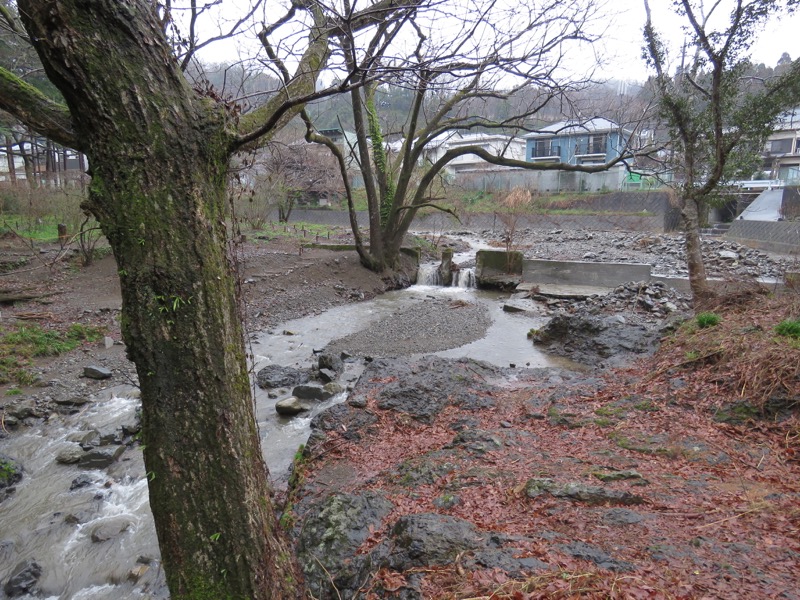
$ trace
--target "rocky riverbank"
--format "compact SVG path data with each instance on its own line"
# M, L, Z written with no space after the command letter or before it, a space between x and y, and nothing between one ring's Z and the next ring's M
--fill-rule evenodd
M426 298L397 318L375 321L363 331L333 341L323 353L327 361L304 375L319 387L342 384L340 353L365 369L346 401L314 418L312 437L294 471L281 522L292 532L312 590L318 598L398 598L535 597L591 593L605 598L615 590L654 597L797 597L793 583L800 555L796 509L798 473L785 423L770 425L750 409L731 411L745 421L717 421L719 406L735 400L710 391L686 367L703 358L657 356L639 364L631 361L651 354L689 306L685 297L661 286L631 282L607 297L577 301L530 296L516 299L537 316L559 316L552 325L530 333L540 345L584 364L580 370L495 367L480 361L419 356L481 337L488 326L484 307L468 302ZM361 269L356 254L245 245L240 252L249 332L277 325L286 319L365 299L406 282L407 273L385 279ZM11 437L41 430L41 438L58 441L58 428L99 408L102 389L136 380L122 345L101 343L34 366L39 382L0 402L7 425L0 434L3 455ZM142 464L134 462L133 418L99 429L87 419L78 457L94 451L123 452L87 486L69 490L78 475L68 477L60 494L85 495L87 510L50 506L31 522L30 532L72 535L146 478ZM93 270L50 278L60 294L52 304L16 306L3 312L4 319L36 313L45 325L74 322L105 325L112 342L117 339L118 292L113 262L106 259ZM60 567L37 559L26 532L0 541L0 583L19 582L34 594L59 595ZM123 560L92 588L96 598L163 598L166 593L158 576L157 547ZM649 262L626 248L637 247L628 234L551 234L567 243L550 257L585 259L589 242L604 240L604 257ZM9 484L1 490L6 508L39 467L8 455ZM136 527L119 527L99 544L123 553ZM109 370L111 379L88 379L83 368L93 365ZM55 450L49 460L52 468L77 469L75 465L57 465ZM308 383L263 382L288 389Z

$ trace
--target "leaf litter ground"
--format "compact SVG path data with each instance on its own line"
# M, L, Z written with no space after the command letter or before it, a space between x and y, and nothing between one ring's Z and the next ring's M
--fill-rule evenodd
M450 564L425 568L420 591L425 598L798 598L797 573L800 566L800 429L795 404L800 396L798 340L774 333L781 320L798 318L798 296L775 298L756 295L746 301L714 307L722 320L717 326L701 329L691 320L664 341L658 355L587 381L585 386L566 387L556 380L522 379L509 386L487 390L476 385L472 393L492 396L491 407L469 412L449 405L429 424L400 413L378 408L373 394L365 409L378 419L355 443L341 433L329 437L324 454L307 465L306 480L328 490L381 489L395 507L359 550L364 553L384 539L392 523L403 515L434 512L471 520L481 531L521 536L520 557L535 557L551 568L519 575L495 569L465 570L460 555ZM364 598L401 597L411 574L380 569L362 590ZM572 484L572 489L612 491L609 497L558 493Z

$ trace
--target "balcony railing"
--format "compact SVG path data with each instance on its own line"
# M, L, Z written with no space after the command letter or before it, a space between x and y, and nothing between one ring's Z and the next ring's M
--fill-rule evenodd
M560 157L560 153L561 149L559 145L550 145L548 146L537 146L533 147L531 157L532 159L539 158L547 158Z
M575 153L577 156L584 155L606 155L606 147L604 143L580 143L576 145Z

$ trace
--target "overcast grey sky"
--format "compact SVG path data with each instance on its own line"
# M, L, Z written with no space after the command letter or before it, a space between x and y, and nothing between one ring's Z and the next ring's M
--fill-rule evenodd
M584 48L569 53L569 58L576 71L585 71L596 66L596 56L603 60L595 74L598 78L644 81L648 75L647 67L641 57L642 39L642 30L645 20L643 0L610 1L605 2L605 16L596 23L596 27L603 28L605 32L600 43L591 48ZM773 18L757 38L751 51L754 62L774 67L783 52L788 52L793 59L800 57L800 13L791 17ZM677 63L684 36L681 27L683 23L671 8L672 0L649 0L656 28L672 45L672 55ZM235 62L238 56L235 42L229 40L214 44L199 54L200 59L207 62ZM249 0L227 0L221 7L223 18L239 17ZM269 9L266 18L275 18L282 13L279 0L268 0ZM734 0L719 0L720 6L717 12L725 19L728 13L724 8L733 4ZM213 34L213 19L208 19L204 28Z

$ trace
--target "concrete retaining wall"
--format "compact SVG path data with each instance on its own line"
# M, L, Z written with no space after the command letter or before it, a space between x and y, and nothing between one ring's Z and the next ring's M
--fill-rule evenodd
M737 220L732 223L725 237L748 246L777 253L788 254L800 254L800 221L781 221L777 222Z
M617 215L613 214L579 215L528 214L520 215L517 221L517 229L579 229L597 231L607 231L620 230L627 231L660 232L668 231L673 228L669 214L642 215ZM439 233L466 231L476 232L489 231L497 233L503 232L505 228L503 222L496 214L479 213L465 213L460 216L460 221L445 213L436 213L417 215L410 230ZM291 222L307 222L350 230L349 215L343 211L296 209L291 212ZM358 223L361 228L368 228L368 217L364 211L358 214ZM277 222L277 212L268 217Z
M523 260L523 281L527 283L573 285L603 287L613 287L631 281L649 281L651 274L651 268L650 264L628 263L605 263L574 261L540 260Z

